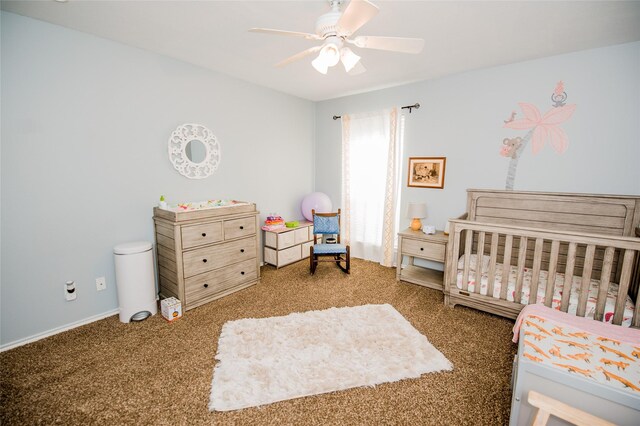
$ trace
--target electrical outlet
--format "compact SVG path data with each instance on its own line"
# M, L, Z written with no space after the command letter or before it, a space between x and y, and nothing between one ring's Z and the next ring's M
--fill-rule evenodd
M96 278L95 283L96 281L96 287L97 291L107 290L106 289L106 281L105 277L98 277L100 278Z
M75 281L67 281L64 286L65 290L65 297L66 301L72 301L76 299L77 297L75 285Z

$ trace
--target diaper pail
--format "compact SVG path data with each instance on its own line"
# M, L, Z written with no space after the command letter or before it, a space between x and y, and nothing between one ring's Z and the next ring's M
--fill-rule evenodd
M140 321L157 313L156 292L152 244L146 241L139 241L120 244L114 247L116 282L119 307L119 318L121 322Z

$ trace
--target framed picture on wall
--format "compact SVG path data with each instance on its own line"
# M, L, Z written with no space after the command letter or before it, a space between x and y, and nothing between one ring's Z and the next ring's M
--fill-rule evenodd
M408 187L417 187L443 189L444 185L446 157L409 157L408 178Z

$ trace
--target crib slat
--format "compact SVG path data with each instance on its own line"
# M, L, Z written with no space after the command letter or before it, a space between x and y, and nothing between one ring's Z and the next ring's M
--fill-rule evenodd
M523 280L524 280L524 273L528 240L527 236L520 236L519 250L517 264L517 275L515 287L514 292L514 303L520 303L521 301Z
M455 261L451 261L449 267L450 269L448 278L449 278L451 285L451 289L456 288L458 265L457 259L459 259L460 255L459 251L460 249L460 241L461 235L458 225L457 227L454 223L450 232L453 236L453 240L452 255L451 259L456 259Z
M602 269L599 289L597 299L596 310L593 318L597 321L602 321L609 287L612 268L615 250L613 247L606 247L604 255L603 265Z
M625 250L620 278L619 289L614 312L613 324L618 325L622 324L624 313L625 303L630 282L635 254L635 250Z
M636 328L640 328L640 291L639 291L636 298L634 311L631 326Z
M488 274L488 279L487 296L493 297L494 283L496 268L499 234L495 232L492 235L491 243L490 256L490 260Z
M477 251L476 281L475 289L475 293L480 294L482 277L482 273L483 273L482 269L484 257L484 250L485 232L481 231L478 236Z
M528 304L533 304L537 303L537 297L542 257L542 253L544 241L545 240L541 238L537 238L535 242L534 258L533 261L534 261L532 275L532 279L530 287L530 291L529 295Z
M585 260L584 264L581 284L576 315L584 318L586 311L586 307L588 298L595 252L595 245L590 244L587 247L585 254Z
M505 244L503 264L502 278L501 281L500 299L506 300L507 296L508 285L510 268L510 264L512 248L513 239L513 235L507 233L505 240Z
M565 272L565 276L562 293L561 304L560 310L567 313L569 304L571 292L573 276L575 264L575 259L577 244L573 242L569 244L567 258L567 262Z
M465 231L466 233L465 245L464 264L462 280L462 290L468 291L468 284L470 265L470 259L472 244L473 231L468 229Z
M555 286L556 277L556 273L560 243L558 240L553 240L551 246L551 251L550 255L548 273L548 277L546 286L545 291L545 306L552 307L553 298Z

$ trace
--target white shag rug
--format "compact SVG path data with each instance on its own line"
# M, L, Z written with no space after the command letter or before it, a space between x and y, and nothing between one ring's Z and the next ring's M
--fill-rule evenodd
M425 373L453 369L451 362L441 353L398 312L389 304L328 309L291 314L286 316L261 319L243 319L225 323L220 336L216 358L218 362L214 369L209 407L210 411L229 411L301 397L364 386L368 386L410 378L416 378Z

